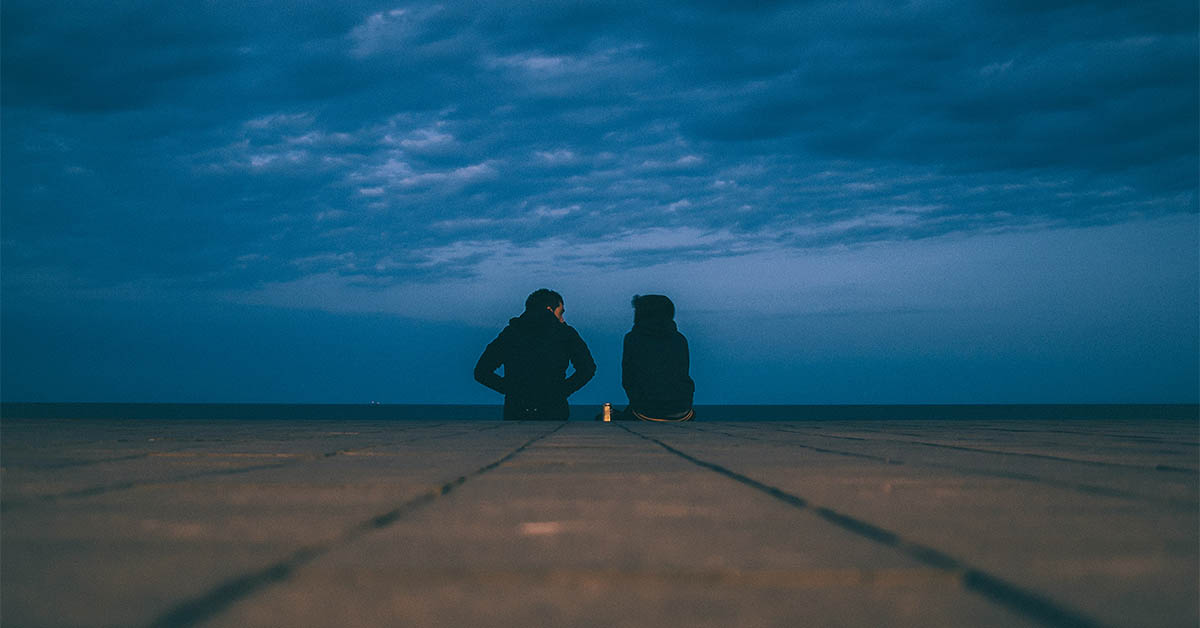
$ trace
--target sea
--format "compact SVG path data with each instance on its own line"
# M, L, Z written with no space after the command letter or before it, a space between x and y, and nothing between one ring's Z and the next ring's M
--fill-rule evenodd
M0 402L0 419L163 420L371 420L394 421L428 420L445 421L481 421L502 419L501 405L339 404L216 403L42 403ZM950 404L898 405L878 404L874 405L696 405L696 420L702 421L951 420L987 421L1052 420L1084 421L1091 420L1161 420L1200 421L1200 407L1196 404ZM571 420L593 420L601 410L601 405L571 404Z

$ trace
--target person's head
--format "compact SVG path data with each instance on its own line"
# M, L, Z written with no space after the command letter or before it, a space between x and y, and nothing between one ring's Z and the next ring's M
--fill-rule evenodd
M535 311L543 309L549 310L561 321L563 320L564 304L562 296L555 291L543 288L535 291L528 296L525 303L525 307L526 311Z
M673 320L675 309L673 302L667 297L663 295L635 295L632 299L632 305L635 311L635 323L646 321L661 320Z

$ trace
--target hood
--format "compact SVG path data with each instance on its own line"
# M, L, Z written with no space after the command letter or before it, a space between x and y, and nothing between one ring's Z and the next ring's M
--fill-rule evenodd
M644 320L635 323L632 329L632 333L650 335L669 335L677 332L677 326L674 320L663 318Z
M521 316L510 319L509 325L514 328L520 330L531 330L543 328L561 324L555 315L548 310L543 309L541 310L526 310Z

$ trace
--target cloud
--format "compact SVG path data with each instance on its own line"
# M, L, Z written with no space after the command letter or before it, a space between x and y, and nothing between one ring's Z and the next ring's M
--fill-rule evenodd
M534 210L534 214L539 217L555 219L564 217L576 212L580 211L581 207L578 203L567 207L555 207L539 206Z
M568 294L572 315L619 338L628 324L628 296L637 291L673 295L714 357L738 358L720 379L749 386L768 349L776 366L830 352L865 364L934 347L963 366L1020 349L1028 364L1062 364L1060 382L1087 368L1155 373L1164 351L1191 365L1162 376L1194 387L1194 355L1176 348L1195 335L1197 172L1200 167L1200 64L1195 55L1200 8L1185 2L1087 3L1060 1L679 3L648 7L626 2L338 3L54 3L8 0L0 4L0 151L4 156L0 287L6 304L121 301L133 304L237 301L343 312L349 309L494 327L534 288L552 284ZM447 293L469 296L444 307Z
M275 113L249 120L244 123L245 129L260 131L286 129L303 129L312 125L313 116L308 113L287 114L283 113Z
M782 250L730 234L668 229L624 233L583 246L549 238L525 247L498 240L465 240L415 253L408 263L439 270L439 280L430 282L428 274L406 275L402 282L380 285L358 276L324 272L226 295L237 302L335 311L383 312L420 319L443 320L492 327L518 311L525 293L547 285L563 292L573 316L591 333L622 333L628 326L628 296L637 293L666 293L672 297L693 340L719 355L784 361L815 351L878 353L880 341L906 353L1057 352L1064 344L1081 343L1129 349L1141 342L1159 343L1171 329L1195 336L1196 306L1196 218L1179 217L1141 223L1059 230L942 236L925 242L892 242L814 250ZM920 338L883 337L879 320L903 327L912 319L932 326L915 331ZM438 306L446 292L472 295L452 308ZM1154 330L1135 332L1140 324L1156 320ZM843 330L839 318L864 327ZM722 252L720 259L700 254L707 249ZM1112 337L1113 329L1127 330L1132 336ZM1116 303L1133 295L1137 298L1120 306Z
M418 129L411 134L408 138L400 140L399 145L408 150L413 151L423 151L447 146L453 143L454 139L452 135L440 132L435 129Z
M408 176L398 179L397 184L404 187L440 185L444 184L459 185L498 177L498 171L492 163L480 163L440 172L427 172Z
M375 13L371 15L361 24L355 27L350 33L350 37L354 42L353 53L358 56L366 56L388 48L393 47L404 40L411 30L413 17L409 12L403 9L393 9L388 11Z
M473 273L461 258L421 266L395 250L434 250L464 242L501 242L537 250L548 240L569 251L590 252L598 241L617 251L634 234L725 234L682 250L715 260L748 248L796 251L934 239L951 234L1026 232L1197 213L1197 80L1195 8L1178 3L1114 6L1007 4L769 3L749 9L710 2L651 12L603 3L539 6L501 2L475 7L422 3L255 6L213 5L201 10L128 3L88 11L15 0L3 4L4 241L6 286L38 276L72 276L85 285L250 285L294 280L305 272L367 273L374 282L405 281L422 272ZM632 260L654 260L653 249L631 249L620 255L581 254L570 263L626 268ZM321 261L348 251L359 259L354 270ZM1031 32L1030 21L1056 26Z
M351 55L361 58L384 54L398 54L411 53L420 48L434 43L449 35L430 29L429 21L437 19L444 9L441 5L414 6L408 7L399 7L370 14L360 23L352 28L348 35L351 42Z
M381 180L390 183L396 184L412 176L414 172L412 167L407 163L395 157L388 157L386 161L379 165L371 167L366 174L362 174L352 173L351 176L356 179L365 180Z
M548 151L539 150L534 153L535 157L549 165L558 165L574 163L578 157L573 151L565 149L558 149L560 150Z

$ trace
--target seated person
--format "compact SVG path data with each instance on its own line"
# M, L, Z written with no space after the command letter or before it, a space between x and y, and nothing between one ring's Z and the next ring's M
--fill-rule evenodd
M509 324L486 348L476 364L473 375L478 382L505 395L503 419L508 420L569 420L569 407L567 398L590 380L596 371L596 366L587 346L575 329L564 322L564 303L560 293L546 289L540 289L527 296L524 314L510 320ZM569 377L565 376L569 364L574 366L574 373ZM504 370L503 377L495 372L502 366Z
M628 396L629 404L622 416L613 416L618 420L685 421L693 418L694 383L689 374L689 352L687 340L678 330L674 320L675 308L671 300L664 295L639 295L632 298L635 313L633 328L624 337L622 364L622 384Z

